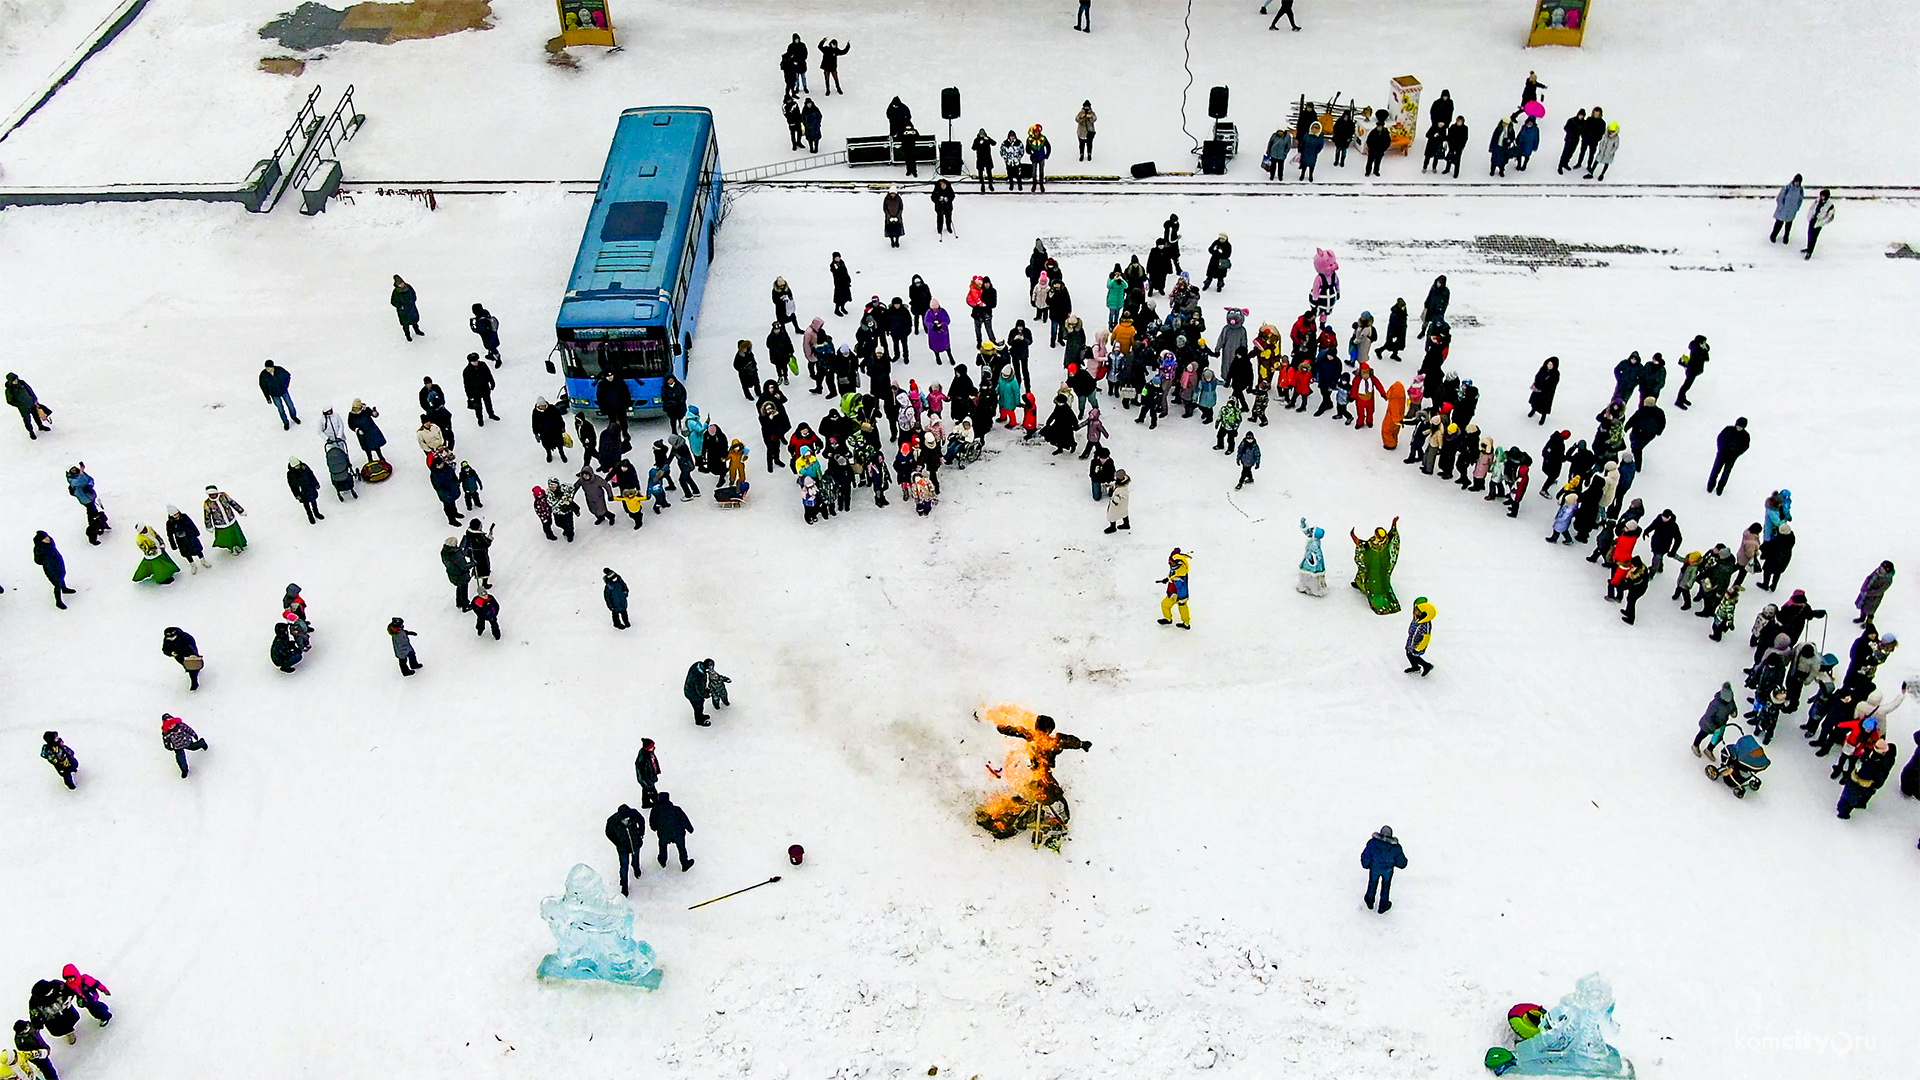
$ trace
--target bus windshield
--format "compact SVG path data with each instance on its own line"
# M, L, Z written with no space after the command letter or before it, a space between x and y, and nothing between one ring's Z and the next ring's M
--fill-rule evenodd
M666 344L665 327L649 327L639 330L646 336L609 340L574 341L564 343L567 376L574 378L593 378L607 371L613 371L625 380L659 379L669 371L669 351Z

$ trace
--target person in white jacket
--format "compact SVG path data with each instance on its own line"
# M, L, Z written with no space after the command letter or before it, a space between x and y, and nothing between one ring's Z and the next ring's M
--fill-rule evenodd
M1601 138L1584 178L1604 180L1607 171L1614 159L1619 147L1620 137L1620 124L1616 121L1609 123L1606 133ZM1594 174L1598 168L1598 177Z
M1108 500L1107 514L1109 521L1104 533L1111 534L1121 529L1130 530L1130 477L1123 469L1115 473Z
M1818 237L1823 229L1832 222L1834 215L1830 189L1822 189L1809 215L1807 245L1803 254L1805 259L1810 260L1815 248Z

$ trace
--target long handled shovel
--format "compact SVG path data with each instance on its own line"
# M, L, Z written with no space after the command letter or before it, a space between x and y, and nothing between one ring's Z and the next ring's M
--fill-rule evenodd
M759 888L763 886L781 881L781 877L777 875L762 882L690 906L687 910L692 910Z

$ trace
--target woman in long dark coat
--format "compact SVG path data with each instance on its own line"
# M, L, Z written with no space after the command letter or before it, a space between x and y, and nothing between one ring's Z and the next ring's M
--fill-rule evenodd
M1536 374L1531 387L1529 417L1538 416L1540 425L1544 425L1552 407L1560 376L1557 357L1549 357L1543 363Z

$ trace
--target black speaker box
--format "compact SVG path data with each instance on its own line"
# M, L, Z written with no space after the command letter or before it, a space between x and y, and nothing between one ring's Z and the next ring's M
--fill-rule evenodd
M1131 175L1135 180L1155 177L1157 173L1157 166L1153 161L1134 164L1131 168Z
M940 142L938 171L944 176L957 176L962 174L962 144L957 141L948 140Z
M943 88L941 95L941 112L943 120L953 120L961 117L960 91L955 87Z
M1209 95L1208 116L1213 119L1224 119L1228 114L1228 103L1229 91L1227 86L1213 86L1210 91Z
M1222 175L1226 171L1227 153L1227 144L1224 140L1210 139L1203 143L1201 158L1201 172L1207 175Z

